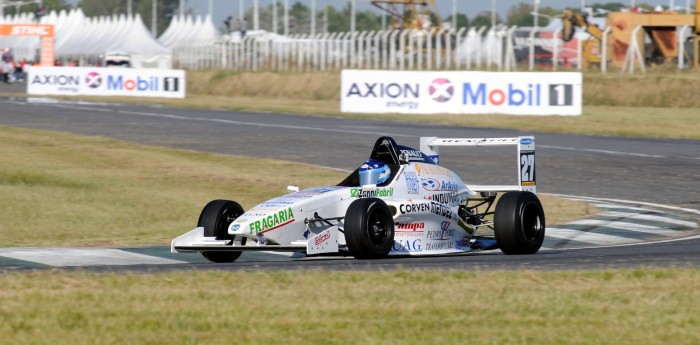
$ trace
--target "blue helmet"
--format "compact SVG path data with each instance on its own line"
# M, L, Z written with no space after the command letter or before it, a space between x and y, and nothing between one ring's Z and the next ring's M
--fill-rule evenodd
M374 159L370 159L362 164L359 171L360 186L369 185L377 185L385 182L390 179L391 175L391 171L388 165L383 162Z

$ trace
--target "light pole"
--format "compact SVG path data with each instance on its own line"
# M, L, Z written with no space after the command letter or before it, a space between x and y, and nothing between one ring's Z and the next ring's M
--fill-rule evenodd
M154 38L157 38L157 0L152 0L152 16L151 21L152 19L151 26L152 34Z
M349 0L351 1L350 6L351 4L351 17L350 30L351 32L355 32L356 30L356 12L355 1L357 0Z
M311 19L311 24L310 33L313 37L316 33L316 2L315 0L311 0L311 13L310 11Z
M127 12L129 19L132 15L132 0L127 0Z
M277 0L274 0L272 4L272 30L274 34L278 34L278 5Z
M284 24L284 36L288 36L289 34L289 7L288 0L284 0L284 18L283 16Z
M452 17L452 26L455 31L457 28L457 5L456 0L453 0L452 3L453 16Z
M496 25L496 0L492 0L492 4L491 19L491 23L492 27L495 27Z
M533 0L534 2L534 10L535 14L533 19L534 23L534 27L538 27L539 25L539 19L538 21L539 15L539 4L540 0Z

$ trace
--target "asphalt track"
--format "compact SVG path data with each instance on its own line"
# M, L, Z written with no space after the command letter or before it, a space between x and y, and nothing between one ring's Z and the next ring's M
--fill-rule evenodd
M236 155L282 159L349 170L356 168L369 154L374 140L381 135L393 136L400 144L418 146L419 136L458 137L507 137L529 134L536 135L538 192L630 200L696 210L700 208L700 140L684 140L623 138L521 132L510 130L390 122L322 117L206 110L177 109L148 106L55 101L48 99L20 99L0 98L0 125L106 136L139 143ZM551 269L653 266L698 266L700 262L700 238L686 240L572 250L548 250L532 256L508 256L493 252L454 256L361 261L344 258L305 260L251 260L244 264L218 265L202 262L156 266L140 265L89 268L95 270L156 271L178 269L329 269L458 268L478 267L488 269L538 268ZM512 148L484 149L453 149L441 151L442 162L460 174L470 184L511 183L516 176L515 154ZM696 213L681 212L687 217L700 218Z

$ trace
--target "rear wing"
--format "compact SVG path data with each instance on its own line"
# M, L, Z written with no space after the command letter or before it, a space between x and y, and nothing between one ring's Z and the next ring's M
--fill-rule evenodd
M452 138L420 137L420 150L439 164L439 148L444 146L459 147L513 146L517 146L516 160L518 182L517 185L469 185L468 187L475 192L523 191L536 192L535 148L535 140L534 136L523 136L511 138Z

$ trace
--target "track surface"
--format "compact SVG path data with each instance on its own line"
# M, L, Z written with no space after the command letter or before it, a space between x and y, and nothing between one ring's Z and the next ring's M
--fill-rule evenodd
M457 137L507 137L528 134L535 134L537 142L538 192L633 200L700 210L700 140L643 139L600 137L539 133L523 133L517 131L305 116L162 108L149 106L59 102L43 99L29 100L0 98L0 124L12 126L107 136L134 142L203 151L297 161L349 170L356 168L368 156L374 141L379 135L391 135L401 144L418 147L419 136ZM491 253L455 257L395 259L366 262L344 259L258 262L249 267L296 268L313 267L339 268L424 267L446 268L476 265L486 268L538 267L549 268L630 266L647 265L697 265L700 261L700 239L657 244L567 251L552 251L529 257L512 257ZM515 177L515 155L512 148L484 149L443 149L441 160L472 184L511 183ZM247 268L234 265L215 266L204 262L181 266L191 268ZM182 265L166 266L132 266L128 269L145 270L176 269ZM492 157L507 157L512 154L513 160Z

